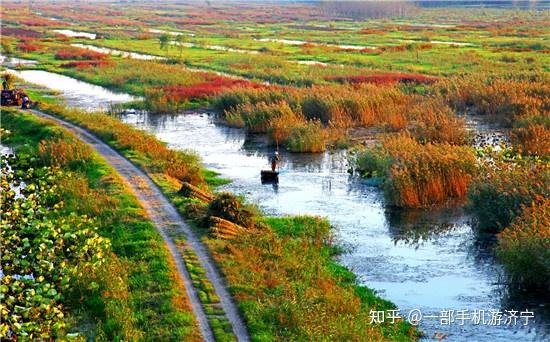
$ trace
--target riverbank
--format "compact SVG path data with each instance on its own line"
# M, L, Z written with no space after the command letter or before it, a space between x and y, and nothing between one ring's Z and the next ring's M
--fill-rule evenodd
M280 264L281 269L289 269L288 278L282 277L282 283L278 288L288 295L281 297L290 300L320 281L326 281L330 286L331 291L315 294L309 299L318 302L309 312L301 312L299 316L316 317L322 311L332 307L329 297L337 300L347 293L349 306L344 312L324 311L331 317L328 321L347 317L346 322L350 320L349 314L357 310L363 313L359 321L351 320L353 326L337 325L326 327L339 336L376 336L383 336L394 339L412 339L414 329L403 322L393 325L370 325L368 318L369 310L375 308L379 310L392 309L393 305L375 296L371 290L357 286L353 276L330 262L333 256L330 245L318 244L329 236L318 236L321 240L312 241L308 235L290 238L282 229L278 234L260 232L277 243L297 253L301 251L292 246L307 245L308 257L301 253L303 260L312 259L317 260L317 271L313 272L309 267L301 263L297 264L293 253L282 259L272 256L268 257L269 263ZM242 286L248 282L237 275L250 272L249 268L233 269L225 263L220 266L230 284L234 296L246 318L252 336L259 336L267 327L273 338L308 336L325 323L313 320L305 321L303 325L295 326L289 316L271 315L287 306L282 303L271 305L250 306L250 300L246 301L239 294L244 295ZM120 124L117 120L101 114L91 114L50 108L50 111L88 128L101 137L107 137L109 129ZM144 151L134 150L129 146L120 151L147 171L159 183L159 167L147 162L147 156ZM214 255L222 256L225 260L236 257L237 249L225 249L234 242L222 242L206 235L202 238L208 244L214 244L218 247L212 250ZM268 298L278 298L282 296L265 285L257 289ZM239 241L249 248L255 249L260 247L251 242L260 243L257 239L247 240L246 235ZM118 139L123 137L112 131L108 143L120 149ZM134 134L145 134L134 129L126 128ZM299 306L290 312L297 316ZM177 203L181 211L185 211L185 206ZM299 265L302 273L294 268ZM106 121L112 120L111 124L105 125ZM272 226L279 219L273 219ZM230 283L233 278L235 284ZM250 232L251 235L259 232ZM97 119L101 115L101 120ZM310 226L310 230L315 228Z

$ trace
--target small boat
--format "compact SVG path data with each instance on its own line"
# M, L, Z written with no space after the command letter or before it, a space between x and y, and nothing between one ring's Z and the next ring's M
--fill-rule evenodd
M276 183L278 182L278 178L279 172L270 170L261 170L261 179L262 183Z

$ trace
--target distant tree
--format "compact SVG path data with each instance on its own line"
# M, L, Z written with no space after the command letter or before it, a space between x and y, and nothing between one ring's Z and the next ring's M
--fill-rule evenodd
M419 50L420 50L417 44L413 43L411 44L409 44L406 46L407 50L408 51L412 53L416 58L416 62L419 63Z
M168 34L163 34L159 36L159 40L160 48L161 50L168 49L171 41L171 36Z
M185 42L185 38L183 34L180 34L175 37L175 41L177 45L179 53L179 58L181 59L182 57L185 46L184 47Z

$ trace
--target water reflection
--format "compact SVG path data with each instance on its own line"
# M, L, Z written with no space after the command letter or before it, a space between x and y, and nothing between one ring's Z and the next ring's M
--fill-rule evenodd
M463 209L456 207L450 208L410 210L405 210L394 208L387 208L385 212L388 226L388 230L395 243L402 242L417 247L423 243L432 240L464 225L468 221L468 217L465 213Z

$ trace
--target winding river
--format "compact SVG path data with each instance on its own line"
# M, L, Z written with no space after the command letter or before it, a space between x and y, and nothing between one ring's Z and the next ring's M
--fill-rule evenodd
M273 150L267 146L264 136L247 134L242 130L227 127L217 121L216 116L203 112L195 112L190 114L156 116L146 113L128 113L121 116L122 121L151 132L174 149L192 149L201 156L206 166L234 181L224 189L246 195L247 199L273 215L296 214L312 214L326 216L335 227L336 238L345 251L338 260L356 273L361 282L376 290L384 297L396 303L405 319L411 310L419 310L424 315L419 325L428 338L448 334L448 341L530 341L547 340L550 333L550 315L548 303L541 299L530 299L507 290L501 268L491 254L491 243L476 236L467 213L460 208L449 208L433 210L400 211L387 209L380 191L347 173L348 165L345 151L316 154L299 154L283 153L279 186L260 184L259 170L267 167L267 157ZM522 320L508 326L504 324L490 325L490 310L504 310L533 311L534 317L525 327ZM455 320L460 309L472 315L475 310L485 310L486 323ZM73 95L69 105L83 107L94 101L93 94L83 91ZM51 73L29 76L23 72L20 77L32 82L44 84L53 77ZM448 325L441 325L440 316L444 310L454 310L455 321Z

